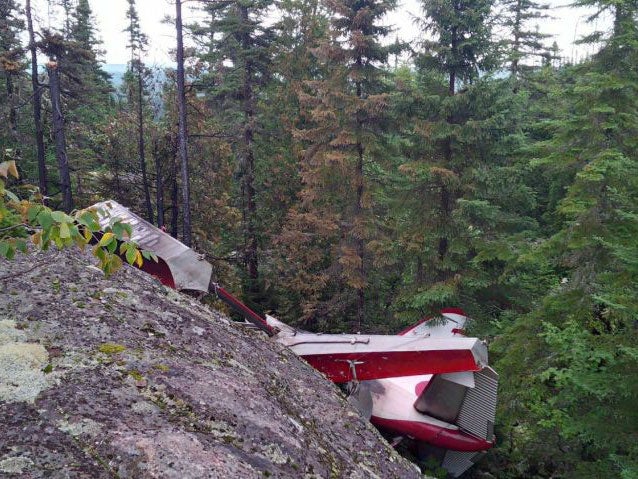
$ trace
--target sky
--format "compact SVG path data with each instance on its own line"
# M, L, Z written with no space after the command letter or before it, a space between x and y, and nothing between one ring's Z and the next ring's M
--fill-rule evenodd
M152 65L166 65L172 63L169 51L174 48L175 40L174 26L161 23L162 19L168 15L173 16L175 10L174 3L170 0L136 0L141 26L149 39L149 48L146 63ZM126 27L127 0L89 0L98 26L98 30L105 52L104 61L108 64L124 64L130 59L126 47L126 34L122 32ZM587 11L580 9L560 8L570 0L548 0L553 7L549 14L555 18L545 20L539 27L541 31L555 35L555 39L562 51L562 55L570 59L576 56L584 56L587 52L587 47L591 52L591 47L573 46L573 40L592 30L593 26L586 23ZM388 19L388 24L394 24L401 39L413 43L419 35L412 18L419 13L419 0L399 0L399 8ZM45 26L47 25L47 9L45 0L32 0L37 9L38 16ZM183 22L188 23L189 14L186 10Z

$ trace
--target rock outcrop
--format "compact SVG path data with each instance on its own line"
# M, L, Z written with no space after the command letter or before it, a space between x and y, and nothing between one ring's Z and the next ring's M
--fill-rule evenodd
M223 478L420 478L416 468L396 454L343 397L337 388L288 350L265 338L261 333L245 329L188 297L163 287L150 276L127 266L107 280L86 255L73 250L17 256L13 261L0 260L0 477L64 478Z

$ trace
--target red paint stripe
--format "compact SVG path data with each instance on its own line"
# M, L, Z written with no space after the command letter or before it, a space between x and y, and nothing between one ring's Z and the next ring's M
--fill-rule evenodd
M271 336L275 335L275 330L269 325L267 324L267 320L251 309L223 288L218 285L216 285L214 291L221 300L225 302L246 319L264 331Z
M476 371L480 369L477 365L471 350L439 350L437 351L402 351L358 353L320 354L302 356L311 366L327 375L329 379L336 383L344 383L354 379L349 361L363 362L356 365L356 379L361 380L369 380L393 377L446 373L464 371Z
M435 425L422 422L402 420L395 420L371 416L370 421L376 426L382 428L401 434L406 434L418 440L422 440L438 447L459 451L470 452L482 451L491 448L494 444L483 439L474 436L459 430L448 429Z
M468 317L467 316L463 309L459 308L444 308L440 310L442 314L457 314Z

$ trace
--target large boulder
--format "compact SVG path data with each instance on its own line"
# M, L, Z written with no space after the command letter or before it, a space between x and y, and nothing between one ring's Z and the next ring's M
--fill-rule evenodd
M416 478L420 476L415 467L400 457L345 399L336 387L287 349L267 339L263 334L236 324L191 298L164 287L151 277L127 266L107 280L84 253L73 250L19 256L12 261L0 260L0 476L37 478L90 477L233 478Z

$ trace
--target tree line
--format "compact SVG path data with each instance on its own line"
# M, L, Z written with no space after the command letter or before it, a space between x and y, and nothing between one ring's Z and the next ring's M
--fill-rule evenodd
M42 201L67 211L108 197L120 201L204 254L214 265L217 279L240 292L250 306L308 330L391 333L445 306L462 306L474 320L471 332L490 340L491 360L501 375L497 448L470 474L500 477L636 477L638 473L638 415L633 403L637 393L638 265L638 38L635 0L580 0L576 3L611 19L609 27L582 39L601 48L578 65L560 61L556 43L538 27L549 16L548 5L531 0L423 0L417 22L422 34L418 43L403 44L383 19L398 6L395 0L196 0L183 13L180 0L174 3L177 67L160 75L144 61L148 42L141 27L135 0L128 0L126 38L131 57L122 85L116 90L102 68L100 45L88 0L49 0L49 29L36 20L30 1L0 0L0 146L6 159L16 159L22 182L38 185Z

